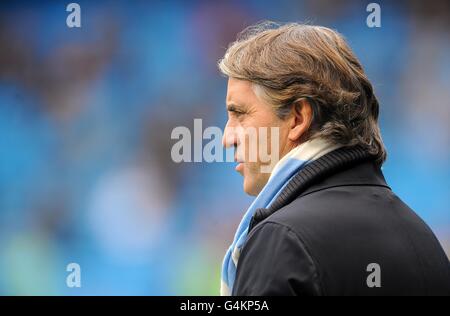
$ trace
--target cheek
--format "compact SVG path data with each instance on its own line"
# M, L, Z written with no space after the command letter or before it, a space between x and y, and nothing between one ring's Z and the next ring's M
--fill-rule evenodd
M280 136L282 136L282 139L288 139L288 136L291 129L288 123L287 122L282 124L281 123L280 130Z
M273 141L277 141L279 144L278 148L281 150L285 147L287 142L288 142L288 137L290 129L287 123L282 122L279 127L278 130L278 135L275 136L273 140Z
M271 159L266 155L278 155L281 147L285 145L288 132L289 131L287 122L280 120L274 113L269 112L267 113L261 113L252 117L249 117L239 123L239 127L242 131L239 135L240 145L238 149L245 158L245 161L250 162L257 162L268 163L267 159Z

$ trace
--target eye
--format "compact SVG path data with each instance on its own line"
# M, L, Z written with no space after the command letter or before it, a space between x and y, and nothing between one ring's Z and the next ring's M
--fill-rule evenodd
M231 108L233 109L229 109L229 113L237 117L241 116L245 114L245 112L237 109Z

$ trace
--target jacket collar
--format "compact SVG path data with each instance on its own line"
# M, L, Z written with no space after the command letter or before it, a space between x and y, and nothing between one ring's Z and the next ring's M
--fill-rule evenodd
M261 208L256 210L249 227L249 231L257 224L281 208L287 205L297 198L308 194L317 191L332 187L348 185L374 185L388 187L380 168L375 162L376 157L360 146L355 146L351 147L343 147L333 151L308 164L302 169L292 178L269 208L265 209Z

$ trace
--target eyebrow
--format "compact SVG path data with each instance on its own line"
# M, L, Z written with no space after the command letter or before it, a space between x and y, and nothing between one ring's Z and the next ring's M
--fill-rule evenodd
M234 103L230 103L225 107L227 107L227 111L231 111L242 110L246 107L242 105L238 105Z

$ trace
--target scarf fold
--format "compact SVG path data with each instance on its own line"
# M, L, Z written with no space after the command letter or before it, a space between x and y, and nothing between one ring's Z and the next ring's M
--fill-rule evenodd
M293 149L287 154L277 163L272 171L267 183L246 211L238 227L231 245L227 251L223 260L221 280L221 288L220 292L222 296L226 296L231 295L236 275L237 266L241 250L246 240L251 219L255 211L259 208L268 208L282 191L291 178L301 170L307 164L340 147L337 145L332 145L328 142L319 138L317 138L301 144Z

